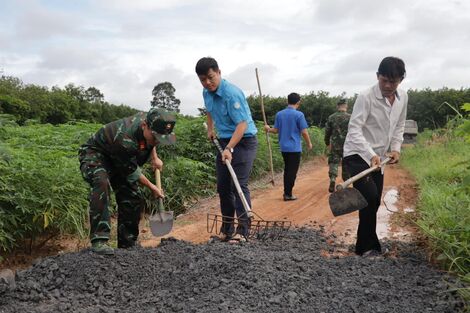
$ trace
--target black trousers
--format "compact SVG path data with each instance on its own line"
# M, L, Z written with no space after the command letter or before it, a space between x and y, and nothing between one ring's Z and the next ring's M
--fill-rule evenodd
M376 250L381 252L381 246L378 238L376 232L377 216L377 212L380 205L383 188L384 177L380 171L375 171L353 183L353 187L357 189L364 197L368 203L367 207L359 211L359 224L357 232L357 238L355 250L356 254L361 255L365 252L371 250ZM369 168L369 165L358 155L351 155L353 156L348 156L343 159L343 171L347 171L351 176L351 177Z
M282 152L284 163L284 195L292 196L292 190L294 186L301 159L301 152Z

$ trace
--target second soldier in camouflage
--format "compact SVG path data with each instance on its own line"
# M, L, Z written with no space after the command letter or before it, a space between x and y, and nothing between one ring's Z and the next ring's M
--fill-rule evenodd
M347 102L345 99L341 99L337 104L337 112L329 116L325 129L325 136L324 140L326 145L328 146L329 153L328 154L329 176L330 181L328 190L333 193L336 179L338 175L338 168L343 156L343 146L347 133L349 120L351 115L347 112ZM343 180L348 179L348 174L343 172L342 175Z

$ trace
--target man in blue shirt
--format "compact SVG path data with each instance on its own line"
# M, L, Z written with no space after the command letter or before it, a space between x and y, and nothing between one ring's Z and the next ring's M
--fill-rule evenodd
M222 154L218 153L216 158L217 190L219 194L221 210L223 220L221 231L223 240L245 240L249 229L249 220L233 183L228 169L224 163L225 159L230 161L248 203L251 207L250 193L248 187L248 181L256 154L257 148L256 127L253 121L249 107L243 92L236 86L221 78L221 72L215 59L207 56L199 60L196 65L196 72L203 87L203 97L207 114L207 122L208 126L207 135L211 141L215 136L214 127L217 131L220 142L224 150ZM234 217L236 211L238 219L238 228L234 230Z
M288 95L288 105L286 109L279 111L276 115L274 128L272 128L268 125L265 125L265 129L268 133L270 132L279 134L279 141L280 147L284 161L284 193L283 197L284 201L289 201L298 199L292 193L293 188L300 163L302 147L300 137L303 137L307 145L308 150L312 150L312 144L307 130L308 126L303 113L297 110L300 105L300 95L296 93L292 93Z

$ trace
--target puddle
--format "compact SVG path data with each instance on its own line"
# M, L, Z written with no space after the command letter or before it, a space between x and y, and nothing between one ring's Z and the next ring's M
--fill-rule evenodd
M376 229L377 233L379 239L387 238L391 238L403 240L407 237L410 237L410 232L400 227L394 227L393 232L390 228L390 218L393 213L400 211L397 205L399 198L399 194L396 188L392 187L385 192L385 194L382 199L382 203L378 210L377 219L377 225ZM414 212L414 209L408 207L403 210L405 213Z
M388 239L404 241L412 241L412 231L405 226L400 226L395 223L390 226L392 214L409 214L410 212L414 212L414 209L407 204L399 203L400 195L397 188L392 186L385 188L382 198L382 202L377 214L377 220L376 231L379 239ZM335 241L345 245L355 244L356 240L356 234L358 222L358 213L354 213L331 219L329 224L325 225L326 232L330 234L335 234ZM404 208L399 206L404 206Z

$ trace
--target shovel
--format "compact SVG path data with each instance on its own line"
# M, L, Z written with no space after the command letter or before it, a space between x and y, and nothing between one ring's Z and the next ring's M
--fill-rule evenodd
M374 171L375 171L387 163L392 159L387 158L381 162L380 166L378 165L365 170L343 182L343 183L336 186L336 191L330 195L329 200L330 209L335 217L353 212L365 208L368 204L366 200L363 196L357 189L353 188L347 188L347 186Z
M163 236L171 232L173 225L173 221L174 211L165 211L163 204L163 199L159 197L158 201L157 210L153 215L151 215L149 219L151 231L153 235L158 237ZM161 189L161 180L160 173L159 169L155 169L155 175L156 183L158 188Z

